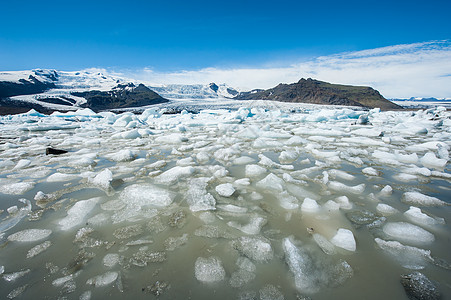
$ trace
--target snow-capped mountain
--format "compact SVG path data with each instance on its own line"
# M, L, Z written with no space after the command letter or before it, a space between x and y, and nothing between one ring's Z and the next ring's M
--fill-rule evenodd
M31 108L41 111L66 110L75 110L82 107L88 107L95 110L143 106L166 102L170 99L187 99L191 100L204 99L230 99L239 94L238 91L224 84L211 83L207 85L198 84L190 85L183 85L175 84L156 86L146 86L141 82L135 80L113 75L98 69L92 69L68 72L63 71L35 69L27 71L0 72L0 113L10 113L16 111L26 111Z
M206 85L200 84L185 85L181 84L173 84L158 86L151 86L150 88L155 91L163 97L170 99L203 99L226 98L233 98L239 94L237 90L225 84L219 84L211 83Z

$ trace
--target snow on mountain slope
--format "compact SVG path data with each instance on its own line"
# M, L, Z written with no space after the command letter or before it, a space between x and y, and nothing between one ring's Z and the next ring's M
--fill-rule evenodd
M176 84L172 84L160 86L150 86L150 88L159 94L163 97L170 99L203 99L226 98L232 98L238 94L238 91L230 87L225 84L218 85L214 83L211 83L207 85L199 84L188 85Z

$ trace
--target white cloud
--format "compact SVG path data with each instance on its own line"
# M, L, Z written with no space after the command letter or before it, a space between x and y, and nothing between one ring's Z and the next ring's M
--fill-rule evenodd
M169 84L173 83L188 84L200 83L204 84L212 82L223 83L245 90L257 88L269 88L281 83L289 83L296 82L301 78L313 78L334 83L371 86L378 90L387 98L428 97L435 97L440 98L451 97L451 43L447 41L433 41L429 42L399 45L353 52L349 52L326 56L285 67L277 68L236 68L230 69L208 68L199 70L172 72L155 72L148 68L134 73L133 77L151 84Z

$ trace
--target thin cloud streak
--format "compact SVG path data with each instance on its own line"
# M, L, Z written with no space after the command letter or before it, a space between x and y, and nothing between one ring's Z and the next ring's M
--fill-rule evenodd
M430 42L398 45L366 50L319 57L313 60L278 68L235 68L231 69L209 68L198 70L171 72L166 73L154 71L146 68L128 75L152 85L173 84L206 84L211 82L224 83L242 90L248 90L258 88L270 88L280 83L291 83L296 82L301 78L313 78L334 83L370 86L378 90L387 98L434 97L440 98L451 97L451 77L449 76L451 68L451 41L432 41Z

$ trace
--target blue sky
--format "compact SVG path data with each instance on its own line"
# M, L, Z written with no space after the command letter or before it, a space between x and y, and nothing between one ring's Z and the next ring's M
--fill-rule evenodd
M70 71L95 68L156 84L175 83L225 83L241 89L268 88L281 82L290 83L304 77L345 84L368 85L378 89L387 97L451 97L451 1L445 0L311 1L251 1L247 0L215 1L185 0L131 1L35 1L24 0L2 2L0 24L0 70L9 71L42 68Z
M17 70L35 68L53 68L65 70L75 70L92 67L132 69L145 67L160 71L189 70L210 67L258 67L285 65L324 55L375 48L385 46L451 38L451 24L449 16L451 1L396 1L392 0L366 1L251 1L247 0L235 1L172 1L168 0L150 1L31 1L3 1L0 22L0 70Z

